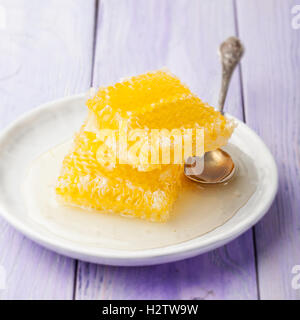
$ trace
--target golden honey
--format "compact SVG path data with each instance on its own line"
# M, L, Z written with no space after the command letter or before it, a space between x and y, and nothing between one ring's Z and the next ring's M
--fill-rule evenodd
M125 164L117 162L111 166L107 166L99 160L99 150L104 142L99 137L100 130L106 129L117 130L121 121L126 121L128 129L164 129L171 130L202 129L204 133L204 151L213 150L226 144L234 129L234 123L203 102L196 96L176 77L166 70L160 70L129 78L112 86L100 88L96 95L87 101L89 114L79 133L75 135L72 149L64 158L61 172L56 188L56 192L64 203L81 207L100 210L108 213L112 212L156 222L163 222L168 220L172 212L172 208L183 183L183 175L182 164L144 165L129 162Z

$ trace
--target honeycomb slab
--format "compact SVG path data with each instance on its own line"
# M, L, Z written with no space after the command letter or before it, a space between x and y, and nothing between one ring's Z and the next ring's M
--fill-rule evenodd
M88 116L79 133L75 136L72 150L65 157L56 189L56 193L65 204L96 209L108 213L116 213L157 222L163 222L168 220L172 212L172 208L184 181L183 175L182 164L144 165L140 163L130 163L122 164L117 162L110 166L104 165L99 159L99 150L104 142L99 137L99 132L104 129L119 130L120 121L126 122L128 129L138 129L149 130L153 129L182 130L200 128L204 133L204 151L213 150L226 144L234 129L234 124L212 108L204 103L173 75L164 69L134 77L128 78L113 86L101 87L95 96L87 101L89 112Z

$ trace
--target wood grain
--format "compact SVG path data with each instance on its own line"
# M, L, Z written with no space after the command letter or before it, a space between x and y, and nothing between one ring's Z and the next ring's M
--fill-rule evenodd
M217 52L218 45L226 38L236 33L233 4L231 0L219 1L213 0L132 1L102 0L100 4L98 18L94 73L93 82L95 86L107 84L118 81L120 77L141 73L145 71L167 66L185 82L204 100L216 105L220 81L220 68ZM228 245L209 253L185 261L150 267L138 267L134 268L99 266L79 261L76 285L76 299L243 299L257 299L255 264L252 235L250 231ZM231 113L241 118L243 114L240 89L239 74L235 72L225 108Z
M94 1L76 0L54 0L48 1L30 0L7 0L0 2L1 19L0 24L0 93L1 97L0 114L0 128L4 126L16 118L20 114L44 102L76 92L82 92L90 86L93 41L94 9ZM71 299L73 295L75 261L56 254L40 247L24 237L9 226L1 218L0 223L0 265L6 269L7 277L6 290L0 290L0 299Z
M294 290L291 285L292 275L292 266L300 264L300 204L299 200L300 190L300 130L300 90L299 66L300 58L300 30L292 30L292 7L298 3L294 1L268 0L262 1L255 0L251 1L237 1L237 8L239 31L241 37L245 43L247 52L242 64L242 70L245 100L246 123L256 130L270 148L276 159L279 171L279 191L275 202L272 208L263 220L255 226L258 261L258 274L260 294L262 299L300 299L300 290Z
M246 54L242 63L241 82L238 73L234 74L226 104L227 111L243 119L242 103L244 98L246 121L249 126L255 129L271 149L276 158L280 175L280 188L275 203L265 218L255 227L258 273L258 283L256 283L255 263L252 232L248 232L226 246L212 252L180 262L150 267L123 268L104 266L80 262L75 276L75 261L61 256L40 247L24 237L0 219L0 266L4 266L7 272L7 290L0 290L0 299L71 299L75 288L75 298L80 299L254 299L258 298L257 285L261 299L300 299L300 291L291 289L292 266L300 263L300 215L299 193L300 189L300 108L299 78L300 44L300 30L292 30L291 9L297 2L289 0L240 1L226 0L150 0L146 1L130 0L101 0L98 12L95 63L92 71L95 0L51 0L44 2L37 0L0 0L0 127L4 127L22 113L42 103L61 96L83 91L89 87L92 75L95 86L111 83L122 77L166 66L186 82L199 96L212 105L216 104L220 81L220 67L216 52L220 41L237 32L246 46Z

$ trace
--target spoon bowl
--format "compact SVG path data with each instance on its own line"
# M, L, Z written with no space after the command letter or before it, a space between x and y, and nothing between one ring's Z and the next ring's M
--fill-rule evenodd
M201 173L197 173L195 169L196 165L195 157L188 158L184 166L184 172L187 177L192 180L199 183L206 184L217 184L224 183L231 179L235 172L235 165L231 157L228 153L221 149L216 150L207 152L204 155L203 169Z

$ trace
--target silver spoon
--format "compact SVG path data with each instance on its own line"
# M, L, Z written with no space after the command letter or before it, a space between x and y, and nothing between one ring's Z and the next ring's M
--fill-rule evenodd
M230 155L226 152L218 148L217 150L206 152L202 158L203 164L203 169L199 174L199 159L196 157L192 157L188 158L184 166L184 172L187 177L188 178L199 183L206 184L217 184L226 182L233 177L235 170L235 165ZM220 45L219 51L222 65L222 80L218 103L219 107L219 111L223 114L224 105L229 85L233 71L239 62L244 52L244 47L238 38L234 37L230 37Z

